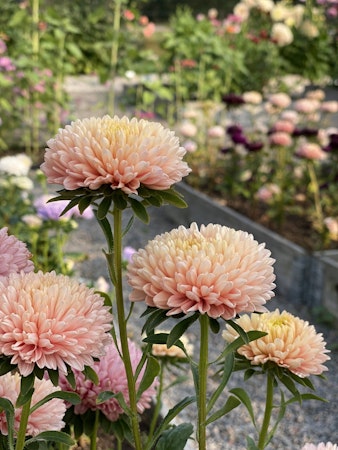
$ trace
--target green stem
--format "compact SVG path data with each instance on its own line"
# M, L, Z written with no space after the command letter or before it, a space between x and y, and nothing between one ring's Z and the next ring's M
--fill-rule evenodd
M108 111L111 116L114 114L115 106L115 84L114 82L117 70L117 66L119 45L119 36L121 16L121 8L122 0L115 0L115 5L113 27L113 38L111 50L110 69L110 78L111 84L108 96Z
M209 319L207 314L201 314L199 319L200 323L201 337L200 347L199 370L199 381L198 404L198 431L197 429L198 436L199 450L206 450L206 425L207 403L207 383L208 361L208 333Z
M99 410L96 410L95 415L95 420L93 430L90 437L90 450L96 450L97 448L97 438L99 423Z
M153 436L156 425L160 412L162 404L161 401L163 389L163 382L164 374L165 362L161 361L160 362L160 372L158 376L158 379L159 383L157 388L156 401L156 402L149 430L148 437L148 443L150 442Z
M266 440L268 433L273 405L274 378L272 374L268 372L267 376L266 397L265 410L262 426L259 434L258 449L263 450L266 446Z
M18 433L17 437L15 450L23 450L25 443L26 432L28 421L30 411L31 399L31 398L23 405L21 413L20 424Z
M125 367L128 385L129 398L131 414L131 422L136 450L142 449L140 431L138 419L136 389L133 371L131 361L128 343L127 329L126 325L124 303L122 277L122 212L118 208L114 208L113 217L114 215L114 249L115 283L116 304L122 354Z

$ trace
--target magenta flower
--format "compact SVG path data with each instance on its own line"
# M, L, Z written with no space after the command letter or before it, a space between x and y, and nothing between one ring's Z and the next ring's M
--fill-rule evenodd
M30 272L34 270L34 264L30 259L32 255L28 250L25 243L22 242L12 235L10 237L8 234L8 228L4 228L0 229L0 253L1 257L0 272L0 281L11 273L18 273L21 271L26 272Z
M32 273L11 274L0 283L0 353L11 358L11 364L16 365L23 376L29 375L34 369L35 365L42 369L44 368L58 370L63 373L67 373L67 365L75 369L83 370L85 365L91 365L94 358L102 356L105 351L105 347L110 340L108 332L111 328L112 317L104 303L104 299L86 286L66 276L40 272Z
M97 404L97 398L100 392L107 391L111 391L115 393L121 392L127 404L129 404L129 399L127 379L124 364L113 341L106 348L106 354L99 361L94 363L92 367L96 372L100 382L96 385L88 379L79 371L74 371L76 380L76 386L75 391L81 398L81 403L75 406L74 410L76 414L83 414L89 410L99 410L111 421L116 421L123 412L123 410L116 398L111 398L103 403ZM137 405L139 413L142 413L151 406L151 400L155 393L156 381L141 395ZM142 355L141 350L131 341L128 342L132 366L134 373ZM73 391L65 377L60 376L60 385L62 390ZM142 370L136 382L136 389L139 387L144 371Z

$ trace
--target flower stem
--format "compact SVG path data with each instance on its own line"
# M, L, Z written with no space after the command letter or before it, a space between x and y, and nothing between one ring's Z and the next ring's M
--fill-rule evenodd
M263 450L266 446L266 440L268 432L271 416L273 405L274 378L272 374L268 372L267 375L266 396L265 411L262 426L259 434L258 449Z
M122 354L127 378L130 407L131 412L130 416L134 439L135 449L142 450L140 431L138 419L136 389L134 377L128 343L127 329L126 325L124 303L122 277L122 212L118 208L114 208L113 217L114 215L114 246L115 286L116 304Z
M161 409L162 404L161 401L163 389L163 383L164 373L165 363L164 361L160 361L160 371L158 377L159 385L158 383L156 398L156 402L155 407L153 412L153 416L151 421L148 436L148 442L150 442L153 436L154 432L157 422Z
M96 410L95 414L95 418L94 425L90 438L90 450L96 450L97 448L97 438L99 423L99 410Z
M116 74L118 57L119 45L119 37L121 17L121 8L122 0L117 0L113 3L115 3L114 17L113 26L113 38L111 50L110 65L110 80L111 84L108 95L108 111L111 116L114 114L115 106L115 78Z
M315 206L316 219L317 219L319 227L323 227L323 212L320 199L320 193L318 181L317 179L313 161L309 161L308 164L308 170L310 178L313 193Z
M208 315L204 314L201 314L199 319L200 323L201 336L200 347L199 370L199 381L198 404L198 431L197 429L198 436L199 450L206 450L206 417L207 411L206 407L207 399L207 380L208 358L208 332L209 322Z
M22 408L20 422L19 430L17 436L16 445L15 450L23 450L23 449L25 445L25 440L26 432L28 421L30 411L31 399L31 397L23 406Z

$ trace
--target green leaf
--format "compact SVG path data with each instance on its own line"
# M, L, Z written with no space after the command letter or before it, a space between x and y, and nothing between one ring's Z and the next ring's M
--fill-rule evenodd
M20 393L17 400L16 405L17 408L24 405L28 401L30 400L33 394L34 390L34 384L35 378L34 373L31 373L31 374L25 377L21 377L21 382Z
M328 402L328 400L311 393L302 393L304 394L300 394L300 396L293 397L284 403L286 405L288 405L295 402L299 402L299 397L301 397L301 400L313 400L325 402Z
M89 196L85 196L81 198L78 203L78 207L81 214L89 207L92 201L92 198Z
M199 313L196 313L184 319L176 324L172 329L168 337L167 342L167 347L169 348L175 344L189 327L191 325L199 318Z
M49 394L43 398L43 399L33 405L30 410L30 414L31 414L40 407L52 399L57 398L64 400L74 405L79 404L81 401L79 395L73 392L63 391L57 391Z
M163 432L161 436L156 445L156 450L184 450L187 441L193 432L193 428L192 424L188 423L184 423L177 426L174 426L170 429Z
M210 412L218 398L223 392L226 385L233 371L234 363L234 355L233 353L229 353L225 358L223 367L222 376L217 388L213 393L207 405L207 414Z
M25 446L28 446L33 443L36 442L43 440L44 441L49 441L56 442L67 445L67 446L71 446L75 444L74 440L66 433L58 431L47 431L39 433L36 437L29 439L25 442Z
M0 364L0 376L4 375L9 372L15 369L16 367L17 366L10 363L11 359L11 357L3 357Z
M222 359L225 355L231 352L235 351L242 346L246 344L245 343L242 337L239 337L236 339L228 345L226 347L218 359ZM246 333L248 337L249 341L255 340L266 335L267 333L259 331L250 331Z
M137 398L139 399L144 391L148 389L154 381L155 377L159 374L160 370L160 365L156 358L149 356L147 362L144 374L143 375L142 379L137 392Z
M247 332L239 325L234 321L232 320L226 320L227 324L231 326L238 334L242 339L245 344L247 344L250 342L249 339Z
M185 408L190 404L196 401L195 397L186 397L183 399L172 408L170 409L164 418L154 434L152 441L149 444L145 450L147 450L153 448L153 446L157 441L161 435L163 431L167 428L173 419Z
M246 438L247 442L247 450L259 450L254 441L251 437L247 436Z
M99 384L99 380L98 376L96 372L93 368L89 366L85 366L83 373L87 379L91 380L95 385L97 385Z
M220 329L220 325L218 320L217 319L209 318L209 323L211 331L215 334L219 334L218 333Z
M251 418L253 424L256 428L254 413L252 406L252 404L249 396L245 390L241 388L235 388L230 390L230 394L231 393L237 397L246 408Z
M126 403L124 398L122 392L115 393L111 391L103 391L101 392L100 392L97 398L96 403L99 404L103 403L108 400L112 398L116 398L118 401L121 407L127 415L128 414L130 413L130 409Z
M182 197L183 196L172 188L168 190L159 191L160 194L164 202L171 204L179 208L185 208L188 206L187 204Z
M134 213L141 221L147 224L149 223L149 216L147 211L144 205L139 201L133 198L129 198L129 202Z
M8 431L8 450L13 450L14 448L13 440L14 422L15 411L14 406L8 399L1 397L0 398L0 408L5 411L6 418Z
M108 213L112 203L112 196L105 196L98 207L97 212L97 218L100 220L102 220L106 218L106 216Z
M155 308L154 311L150 312L150 313L146 321L143 326L142 333L146 332L147 335L151 334L156 327L168 319L168 318L167 314L166 316L167 310L164 310Z
M207 425L217 420L225 415L235 408L241 404L240 400L236 397L231 395L227 400L224 406L217 411L208 418L206 422Z
M76 383L74 374L71 368L68 368L68 374L67 372L66 378L68 382L72 388L73 389L77 388L76 387Z

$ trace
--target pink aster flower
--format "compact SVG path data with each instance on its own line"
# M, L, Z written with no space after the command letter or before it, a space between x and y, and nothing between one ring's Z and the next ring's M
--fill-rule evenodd
M285 147L289 147L291 146L293 142L292 138L289 133L282 131L277 131L271 134L269 139L271 144Z
M273 297L274 281L275 277L272 266L274 262L264 244L258 244L250 234L219 225L211 224L199 228L194 222L188 229L183 226L158 236L135 254L127 269L128 280L133 289L130 295L130 301L145 301L147 305L167 310L167 315L184 314L197 311L215 318L231 319L241 312L266 311L264 304Z
M0 272L0 281L11 273L18 273L21 271L26 272L30 272L34 270L34 264L30 259L32 255L28 250L26 244L19 240L13 235L8 235L8 228L6 227L1 229L0 230L0 253L1 257Z
M108 332L111 327L112 317L104 303L104 299L84 284L80 284L75 280L62 275L56 275L55 272L45 273L40 272L32 273L11 274L0 283L0 353L11 358L11 363L18 366L20 373L24 376L30 375L36 365L40 368L48 368L67 373L67 365L78 370L83 370L85 365L91 365L94 358L102 356L104 352L104 347L110 340Z
M330 442L325 443L323 442L322 442L317 445L316 445L312 443L307 443L303 446L301 450L338 450L338 445Z
M66 411L66 406L63 400L54 398L38 408L29 416L26 432L26 436L35 436L44 431L59 431L63 428L65 424L62 419ZM15 405L20 392L21 376L17 373L8 373L0 377L0 397L8 399ZM34 392L32 396L32 406L33 406L48 395L61 389L59 387L55 387L50 380L44 379L40 380L36 378L34 384ZM0 411L0 432L4 435L8 435L8 426L5 411ZM14 431L17 433L19 429L22 411L22 407L15 408L14 425Z
M251 361L251 365L262 365L269 361L273 361L280 367L287 369L300 377L306 377L312 375L319 375L324 371L329 370L322 364L331 358L326 354L330 351L326 349L322 334L317 334L315 328L307 322L285 311L280 313L278 309L274 311L260 314L243 315L235 322L246 331L257 330L262 331L268 334L243 346L238 349L238 353ZM223 337L226 341L231 342L235 340L238 336L237 332L227 324L226 329L223 333Z
M129 404L129 399L127 379L124 364L116 347L112 341L106 348L106 354L99 361L94 363L92 367L98 375L99 383L96 385L88 379L79 371L75 371L76 385L75 391L81 398L81 403L75 406L74 412L77 414L83 414L89 410L95 410L99 409L110 421L116 421L123 412L123 410L116 398L111 398L103 403L97 404L96 400L100 392L107 391L111 391L115 393L121 392L127 404ZM151 400L155 393L155 387L157 383L156 380L141 396L137 403L138 411L141 414L151 406ZM142 351L131 341L128 342L133 371L135 371L142 356ZM60 384L62 390L73 391L65 377L61 375ZM139 387L144 371L142 370L136 383L136 390Z
M179 181L191 171L182 159L186 152L185 148L179 146L179 141L173 132L163 127L160 123L150 122L134 118L130 120L126 117L120 118L116 116L112 118L107 115L102 118L91 118L76 121L60 130L54 139L49 140L45 155L45 160L41 167L45 174L49 183L62 184L65 189L72 190L83 187L95 190L104 185L110 185L113 190L120 189L127 194L137 194L137 189L142 185L155 190L166 190Z
M297 156L313 160L323 160L327 158L327 155L318 144L311 142L303 142L298 148L296 151Z
M290 96L284 93L280 92L280 93L273 94L269 96L269 102L274 106L280 108L284 108L288 107L291 103L291 99Z

